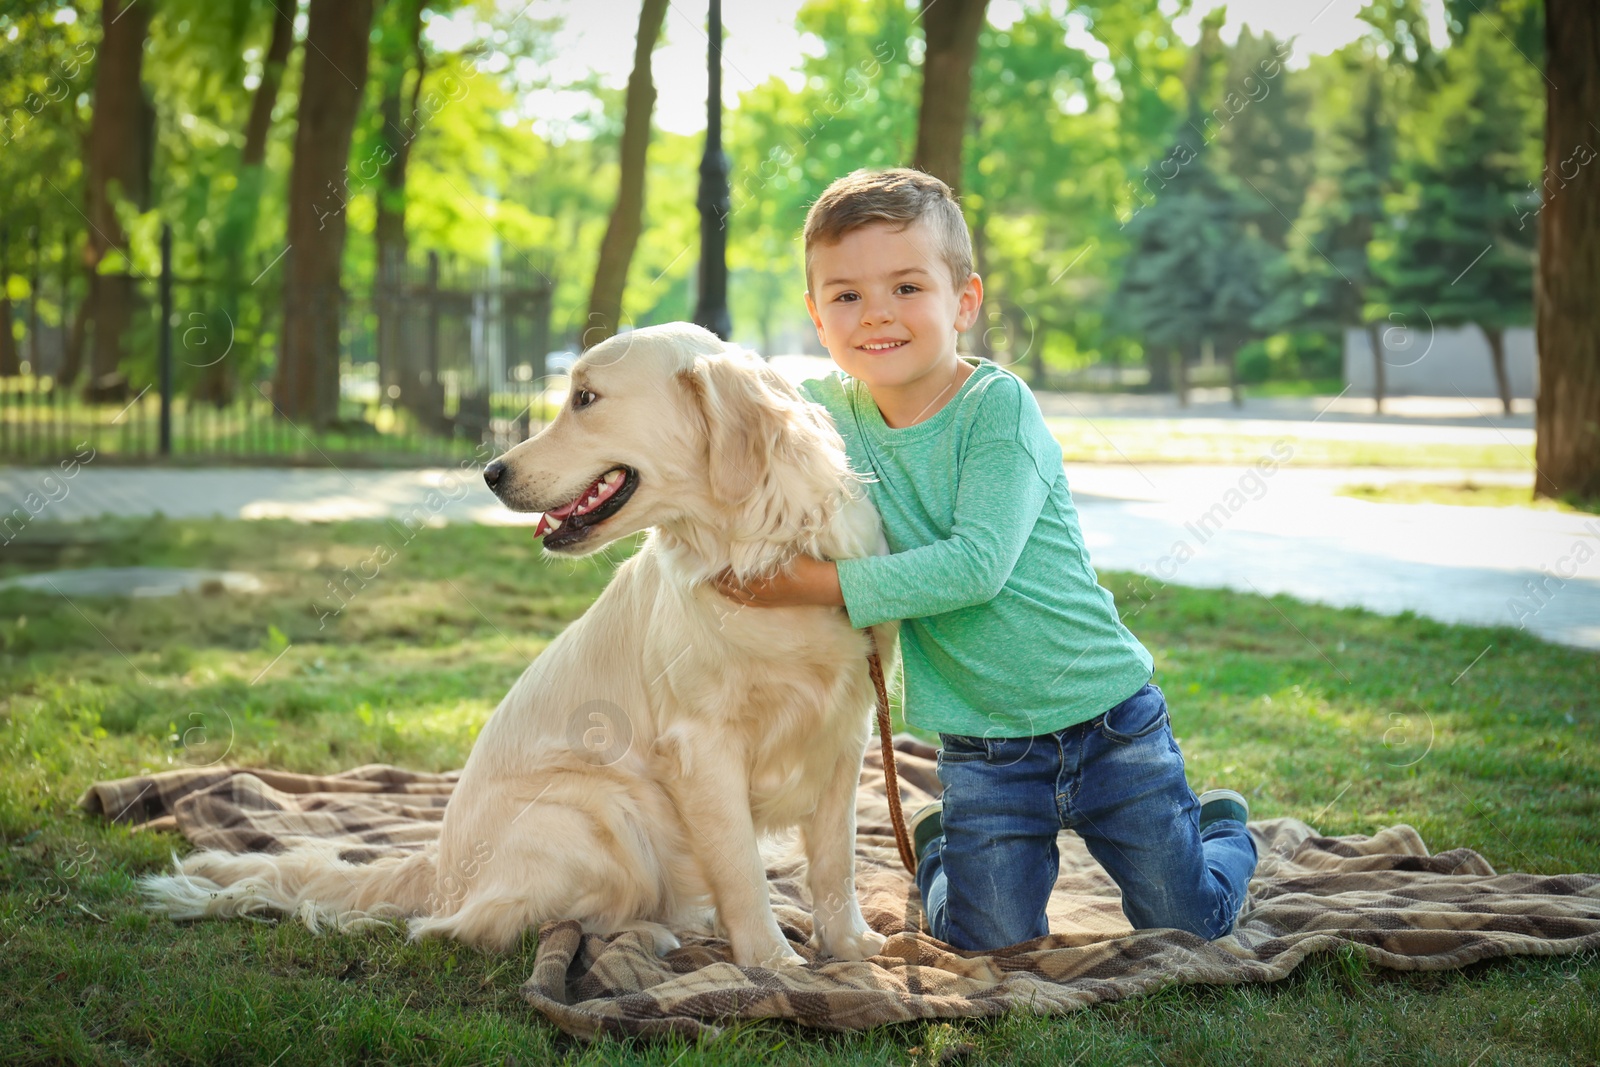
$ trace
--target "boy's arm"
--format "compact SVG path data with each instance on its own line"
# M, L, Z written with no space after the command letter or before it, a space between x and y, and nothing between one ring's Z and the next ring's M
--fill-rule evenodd
M992 440L971 445L962 461L950 538L901 553L837 560L838 582L852 626L863 628L887 621L936 615L992 600L1008 579L1042 511L1053 483L1042 476L1028 448L1016 440Z

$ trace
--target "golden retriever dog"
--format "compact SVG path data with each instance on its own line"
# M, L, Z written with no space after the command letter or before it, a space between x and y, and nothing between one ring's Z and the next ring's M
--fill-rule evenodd
M634 330L594 346L573 366L569 397L552 425L487 466L485 478L506 507L542 514L534 531L549 556L582 557L640 531L650 532L586 613L562 632L515 683L478 736L445 811L439 843L410 856L350 865L333 845L301 844L279 855L192 852L173 874L143 879L152 907L180 919L276 911L340 927L407 917L411 938L442 934L490 951L504 949L542 921L575 917L591 934L644 931L661 953L679 945L675 932L724 935L737 964L768 967L805 961L786 941L771 910L761 843L768 831L798 830L789 847L803 848L813 909L812 946L824 955L856 961L877 953L885 940L863 921L854 886L855 793L874 706L867 638L837 607L739 608L706 580L728 568L740 579L772 574L800 553L837 559L886 551L878 519L828 417L756 356L685 323ZM897 630L885 625L875 634L886 668L895 662Z

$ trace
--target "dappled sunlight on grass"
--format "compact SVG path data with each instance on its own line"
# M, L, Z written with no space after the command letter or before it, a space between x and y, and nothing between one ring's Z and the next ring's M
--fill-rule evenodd
M1530 487L1523 485L1480 484L1469 480L1447 484L1408 482L1393 482L1381 486L1363 483L1346 485L1337 490L1336 494L1379 503L1418 504L1438 504L1458 506L1499 507L1518 507L1573 513L1600 513L1600 503L1588 503L1533 497Z
M1503 443L1410 443L1402 445L1380 437L1368 440L1308 434L1298 429L1301 423L1262 421L1219 426L1212 420L1105 418L1092 419L1054 418L1047 421L1068 463L1104 463L1255 464L1278 442L1291 449L1296 467L1400 467L1511 470L1533 472L1532 447Z

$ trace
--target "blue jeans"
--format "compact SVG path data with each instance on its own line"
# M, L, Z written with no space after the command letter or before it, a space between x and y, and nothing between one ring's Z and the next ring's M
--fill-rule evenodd
M1045 908L1058 876L1057 834L1064 828L1074 830L1121 890L1123 911L1134 928L1178 928L1210 940L1230 933L1257 862L1257 850L1243 822L1227 818L1198 829L1199 803L1186 781L1182 756L1173 737L1162 690L1151 683L1094 720L1035 737L992 738L944 735L936 769L943 787L942 837L930 841L920 861L917 880L932 936L962 950L993 950L1049 934Z

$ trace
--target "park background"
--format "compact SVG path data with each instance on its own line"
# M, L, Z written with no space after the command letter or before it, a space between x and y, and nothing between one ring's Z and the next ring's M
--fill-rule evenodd
M1297 816L1333 836L1410 823L1434 849L1474 848L1502 871L1599 872L1595 685L1600 682L1600 360L1593 294L1600 290L1600 30L1577 0L1308 0L1288 3L818 0L727 5L723 47L712 47L703 3L41 0L0 5L0 910L0 1043L22 1062L677 1061L939 1062L948 1054L1068 1063L1600 1063L1600 968L1591 956L1507 960L1434 975L1382 972L1356 951L1315 958L1272 987L1170 988L1061 1019L920 1024L824 1041L777 1025L740 1026L720 1047L568 1047L519 1000L535 938L502 959L382 932L318 939L293 923L175 926L142 913L134 883L184 842L84 819L74 802L93 780L227 763L329 773L366 763L453 770L509 684L602 590L630 545L579 561L549 559L481 484L482 463L554 417L574 354L612 332L681 318L710 321L799 377L828 367L803 311L798 231L808 204L832 178L857 167L920 164L959 189L986 284L985 319L962 342L1028 380L1063 451L1089 549L1127 624L1153 652L1194 788L1240 787L1257 817ZM708 53L721 77L723 168L706 158ZM725 243L725 305L708 244Z
M4 25L5 156L0 162L0 455L40 460L85 436L103 453L158 455L162 297L170 303L172 453L200 457L378 453L386 445L435 458L527 432L548 413L545 388L579 350L620 328L706 316L700 272L705 26L676 5L424 4L416 0L332 8L325 24L285 3L194 4L131 4L102 37L95 9L28 3ZM960 189L989 298L968 348L1012 367L1036 389L1132 390L1189 400L1195 388L1228 387L1233 395L1333 394L1498 397L1506 415L1534 395L1534 266L1540 215L1593 158L1593 125L1580 123L1546 154L1541 6L1528 0L1261 5L1252 29L1214 5L938 3L928 9L935 57L952 75L923 82L927 45L916 5L854 2L750 6L733 13L721 63L726 193L709 193L725 250L731 337L765 354L822 353L803 311L797 233L809 201L847 169L917 162ZM1587 494L1591 481L1552 469L1546 495Z

